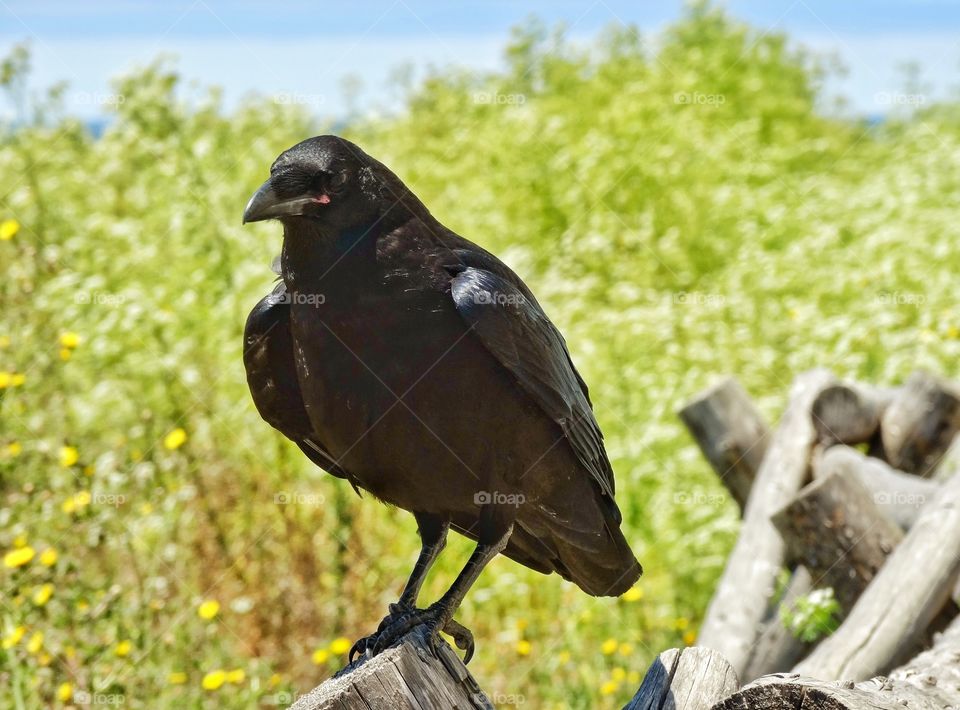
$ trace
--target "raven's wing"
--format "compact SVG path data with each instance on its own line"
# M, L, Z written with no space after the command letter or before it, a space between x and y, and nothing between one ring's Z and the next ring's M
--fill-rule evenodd
M580 462L599 484L601 491L612 499L615 489L613 473L603 445L603 436L593 413L586 386L572 362L564 340L525 285L505 266L489 254L456 249L460 263L445 267L452 276L451 294L458 311L484 345L512 374L543 411L559 425Z
M351 476L341 468L316 437L304 404L297 376L292 332L290 326L290 307L285 288L281 281L273 291L262 299L251 312L245 325L243 358L249 387L256 407L262 418L292 441L317 465L333 475L350 480L356 486Z

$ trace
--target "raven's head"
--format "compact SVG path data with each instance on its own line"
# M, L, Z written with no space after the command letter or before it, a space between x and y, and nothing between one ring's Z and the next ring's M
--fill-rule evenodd
M250 199L243 214L243 223L275 218L285 222L291 220L308 220L319 223L324 231L337 231L373 225L402 203L412 208L419 202L392 172L351 142L331 134L308 139L284 151L271 166L271 176Z

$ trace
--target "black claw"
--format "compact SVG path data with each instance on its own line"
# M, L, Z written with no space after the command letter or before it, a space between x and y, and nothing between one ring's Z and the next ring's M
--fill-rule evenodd
M376 656L394 644L416 626L423 624L428 627L428 639L435 656L439 654L439 630L452 637L457 647L465 652L464 663L469 663L474 654L475 647L473 635L467 628L452 619L444 620L444 610L438 607L430 607L426 609L418 609L399 604L390 604L389 613L380 623L376 632L357 641L353 646L348 657L349 662L353 662L355 652L359 657L369 652L371 656Z

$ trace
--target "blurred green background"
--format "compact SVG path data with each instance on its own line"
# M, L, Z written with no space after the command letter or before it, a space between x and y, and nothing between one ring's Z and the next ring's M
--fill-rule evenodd
M478 637L472 672L500 706L614 708L629 700L656 652L695 641L696 630L737 530L737 510L674 416L681 403L724 373L735 372L774 423L794 374L817 365L869 381L895 383L917 366L955 376L960 337L957 302L960 103L922 101L908 71L897 106L880 122L834 116L819 105L833 62L796 48L784 35L748 26L709 4L691 5L652 45L631 28L613 25L585 45L533 20L513 30L504 69L481 73L435 68L426 81L401 85L402 111L320 126L305 106L259 98L225 110L215 88L200 102L184 103L176 63L163 60L116 81L112 117L98 138L63 106L64 87L37 94L30 87L30 51L13 47L0 67L0 84L21 117L0 136L0 510L0 706L19 708L111 703L134 707L240 708L286 704L343 665L349 641L370 631L397 594L417 552L415 525L409 514L381 506L321 472L256 416L240 362L242 326L249 309L273 284L269 263L281 244L279 224L240 226L242 208L278 153L306 136L337 129L392 167L446 225L504 257L534 290L564 334L590 389L617 476L625 529L647 571L635 589L620 599L592 599L558 577L544 578L504 558L491 565L457 615ZM456 538L429 579L424 599L442 594L471 548Z

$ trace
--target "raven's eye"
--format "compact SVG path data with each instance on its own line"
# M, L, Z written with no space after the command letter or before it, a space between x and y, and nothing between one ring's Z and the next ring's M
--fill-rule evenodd
M328 181L328 188L335 191L342 188L346 185L348 178L348 174L344 171L333 174Z

